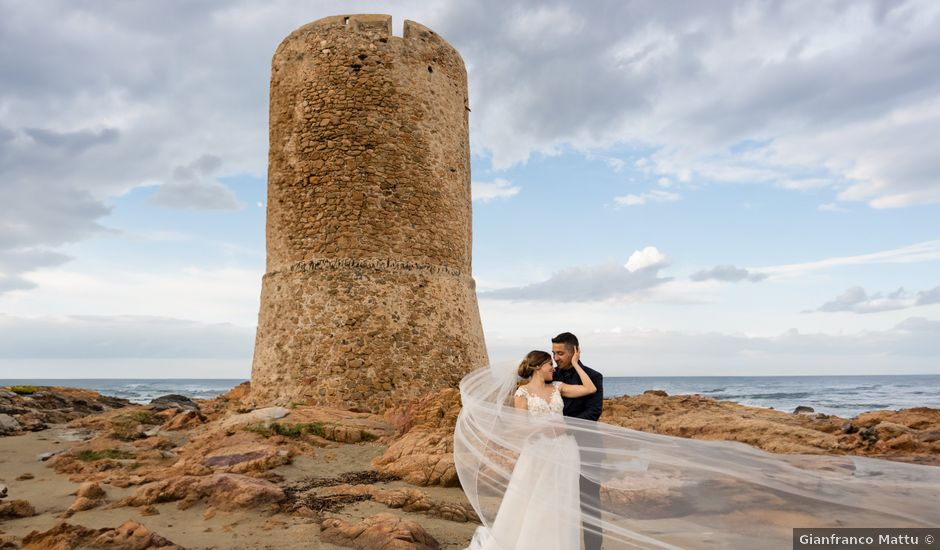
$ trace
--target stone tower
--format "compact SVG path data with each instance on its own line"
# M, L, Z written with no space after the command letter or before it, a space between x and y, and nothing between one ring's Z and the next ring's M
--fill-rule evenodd
M300 402L375 411L438 388L454 387L464 374L488 363L471 270L471 207L467 80L465 67L457 50L432 31L412 21L405 21L403 37L392 36L390 15L351 15L324 18L299 28L283 40L273 56L270 98L270 136L266 240L267 255L252 372L252 398L258 404Z

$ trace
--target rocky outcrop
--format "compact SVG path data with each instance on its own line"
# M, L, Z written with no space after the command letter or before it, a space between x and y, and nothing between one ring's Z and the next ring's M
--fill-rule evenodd
M81 484L76 493L76 499L72 505L66 510L65 517L69 517L78 512L89 510L97 507L105 503L107 495L103 488L97 482L86 482Z
M111 411L72 422L71 427L98 434L50 460L56 471L68 474L73 482L96 481L124 487L166 480L181 476L204 476L216 473L228 473L263 476L271 469L291 463L294 456L314 453L316 449L344 444L354 444L391 439L398 430L378 415L300 405L291 409L275 407L240 413L211 401L199 404L206 413L173 407L160 411L143 406Z
M633 396L626 396L605 400L602 422L648 432L707 440L729 440L743 442L771 452L821 454L825 453L861 455L922 462L940 463L940 439L932 435L934 430L940 430L940 409L918 408L897 411L876 411L862 414L851 420L823 414L791 413L741 405L728 401L720 401L697 395L664 396L651 393Z
M179 509L186 509L201 501L218 510L237 510L277 504L284 500L285 494L281 488L268 481L238 474L213 474L204 476L182 476L141 486L133 495L117 503L116 506L145 506L158 503L179 501Z
M22 540L23 550L92 550L96 549L109 550L184 550L183 548L154 533L144 526L134 521L129 521L116 528L91 529L63 522L44 532L33 531Z
M363 550L437 550L441 545L418 523L390 514L379 514L366 518L359 522L348 522L333 517L322 521L320 537L323 541Z
M868 412L850 420L828 415L808 413L793 414L694 395L670 396L661 390L652 390L636 396L626 396L605 400L601 422L653 433L707 440L728 440L742 442L775 453L852 454L940 465L940 410L927 408ZM453 428L460 406L459 393L455 390L445 390L386 412L386 420L402 433L373 464L379 471L397 476L415 485L457 485L457 478L453 468L452 447Z
M28 501L20 499L16 499L0 502L0 519L15 519L36 516L36 511L32 505Z
M9 386L0 390L0 436L13 435L27 431L37 431L46 429L50 424L62 424L76 419L114 409L128 406L130 402L123 399L104 396L94 391L72 388L33 386Z
M355 497L364 497L394 509L401 509L406 512L421 513L431 516L457 522L479 522L479 518L470 506L464 503L441 502L435 501L425 492L412 488L381 488L374 485L358 485L342 484L322 489L316 493L318 498L354 497L349 500L359 500Z
M221 428L226 429L232 429L255 424L269 424L274 421L285 417L290 413L289 409L282 407L266 407L227 417L222 421Z
M374 467L381 472L399 477L415 485L424 486L438 485L448 487L459 485L453 458L453 431L460 408L460 395L456 389L445 389L403 406L386 411L386 420L400 429L402 435L388 447L384 454L373 462Z
M163 410L170 409L196 411L200 411L200 405L188 397L176 394L170 394L162 396L150 400L149 407L155 410Z

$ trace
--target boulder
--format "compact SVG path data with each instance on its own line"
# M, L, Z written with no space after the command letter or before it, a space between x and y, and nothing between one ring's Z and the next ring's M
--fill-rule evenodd
M373 460L373 466L382 473L397 476L409 483L420 486L430 486L457 487L459 483L453 457L453 430L431 430L415 429L390 445L383 455Z
M222 421L221 429L232 429L253 424L266 424L284 417L288 415L290 411L283 407L268 407L241 414L232 416Z
M206 421L206 417L197 410L183 410L168 420L162 427L166 431L177 431L197 427Z
M144 526L134 521L128 521L116 528L90 529L82 526L61 523L44 532L34 531L22 539L23 550L82 550L86 549L117 550L184 550L183 548L152 532Z
M182 476L146 484L137 489L133 495L118 502L115 506L130 506L139 507L164 502L179 501L179 509L186 509L198 502L203 501L210 506L223 511L239 510L258 507L263 505L280 503L285 497L283 490L269 481L237 474L224 473L201 476Z
M15 519L35 516L36 512L33 506L26 500L17 499L1 502L0 503L0 520L5 519Z
M911 428L894 422L886 421L882 421L872 428L877 432L879 439L886 439L884 440L895 438L906 434L910 434L914 432Z
M149 405L151 409L164 410L174 408L179 410L200 411L200 405L188 397L177 394L169 394L152 399Z
M62 424L113 409L124 407L131 403L127 400L104 396L89 390L73 388L49 387L29 387L20 392L4 391L0 392L0 436L27 431L37 431L47 429L49 424Z
M936 442L940 442L940 429L935 429L921 433L918 437L921 442L927 443Z
M401 509L407 512L421 513L455 522L479 522L479 518L469 504L464 503L442 502L435 501L426 493L420 490L412 488L399 488L385 489L372 485L359 485L341 484L323 489L317 492L316 497L352 497L365 496L390 508Z
M662 390L655 390L653 389L649 390L643 391L644 395L654 395L662 397L668 397L668 393L666 391Z
M385 414L387 422L398 427L404 434L388 448L383 455L373 460L373 465L379 472L397 476L412 484L423 486L439 485L451 488L459 484L453 458L453 431L461 405L459 392L455 389L445 389L416 400L402 407L390 410Z
M99 506L105 502L106 498L106 493L97 482L86 482L81 484L76 493L76 499L70 507L65 511L65 517L69 517L75 513L88 510Z
M22 430L22 426L13 416L6 414L0 414L0 436L16 434Z
M81 484L76 493L76 496L94 499L106 498L106 493L97 482L86 482Z
M77 497L64 514L63 517L70 517L78 512L89 510L97 507L104 501L99 499L91 499L84 497Z
M326 519L321 524L320 540L343 546L366 550L437 550L441 546L426 530L417 523L391 514L378 514L355 523L333 518Z
M815 411L814 407L800 405L795 408L793 412L795 414L814 413Z

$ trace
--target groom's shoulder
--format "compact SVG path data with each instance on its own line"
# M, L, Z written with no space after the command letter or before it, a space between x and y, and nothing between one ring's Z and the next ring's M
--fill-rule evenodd
M589 367L581 362L581 366L588 375L590 377L593 379L598 378L603 378L603 374L598 371Z

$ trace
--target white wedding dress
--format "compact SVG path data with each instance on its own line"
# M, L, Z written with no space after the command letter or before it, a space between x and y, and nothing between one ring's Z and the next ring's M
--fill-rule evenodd
M578 510L580 497L579 482L580 455L577 443L571 435L555 435L559 430L533 422L533 433L524 445L516 463L492 527L480 526L476 531L467 550L569 550L580 548L581 517L565 517L559 514L560 509ZM547 403L542 397L529 394L524 387L519 387L514 395L527 398L529 416L535 418L556 416L558 420L562 419L563 403L560 391L561 382L553 382L553 394Z
M738 442L697 440L637 431L617 426L562 416L563 404L556 386L549 401L518 392L527 399L529 412L513 408L508 400L517 390L516 368L511 365L495 365L475 370L460 380L461 409L454 431L454 463L464 493L485 526L476 531L470 548L492 550L576 550L581 547L581 518L591 519L591 529L603 532L605 548L658 549L772 548L790 549L794 527L814 528L881 526L904 527L937 527L940 523L940 507L936 506L940 487L940 467L845 455L772 454ZM580 478L603 485L597 515L586 515L582 509L593 496ZM583 499L578 485L585 485Z

